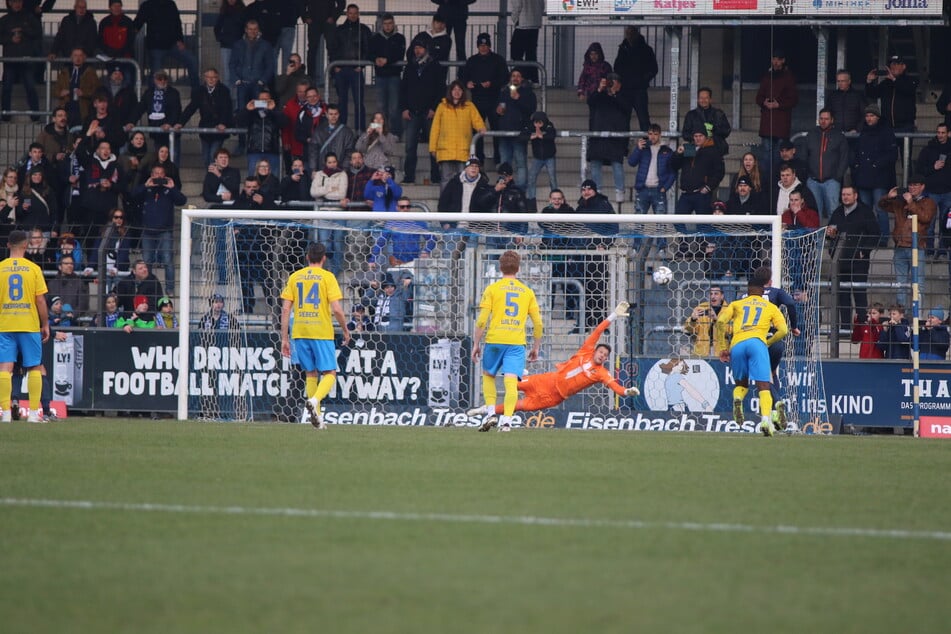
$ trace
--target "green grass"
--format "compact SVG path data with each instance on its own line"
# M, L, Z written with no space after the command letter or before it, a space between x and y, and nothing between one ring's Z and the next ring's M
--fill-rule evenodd
M951 618L951 541L945 539L771 532L754 527L847 528L951 532L949 445L936 441L887 438L766 438L728 435L535 431L481 434L461 429L332 428L326 432L290 425L163 423L76 419L59 425L0 425L0 498L262 508L642 521L650 524L536 525L502 522L269 515L37 507L0 504L0 630L7 632L475 632L947 632ZM750 526L754 530L709 530L713 522ZM664 523L702 524L694 531Z

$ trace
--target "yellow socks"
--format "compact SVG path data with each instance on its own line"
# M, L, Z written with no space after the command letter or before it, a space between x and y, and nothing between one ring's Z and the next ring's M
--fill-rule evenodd
M733 399L743 401L748 393L748 388L737 385L733 391Z
M482 388L485 405L490 406L494 406L497 402L497 390L494 376L483 374L482 381Z
M760 404L760 412L761 416L769 418L771 416L773 401L771 392L767 389L759 392Z
M325 373L320 379L316 389L315 397L317 401L317 405L316 409L318 414L320 413L320 403L330 392L335 382L335 373Z
M307 399L314 397L317 391L318 387L318 383L319 377L315 376L306 376L305 395Z
M10 372L0 372L0 408L4 411L9 411L11 404L12 380L12 376Z
M517 388L518 378L512 375L506 375L504 378L504 385L505 391L503 413L506 416L511 416L514 414L516 405L518 400L518 390Z
M42 373L38 370L29 370L27 377L29 405L30 410L34 412L40 409L41 405L42 379Z

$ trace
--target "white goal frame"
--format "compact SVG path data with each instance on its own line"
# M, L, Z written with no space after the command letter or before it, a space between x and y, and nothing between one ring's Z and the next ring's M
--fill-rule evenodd
M178 302L180 328L179 333L178 359L179 365L177 415L178 420L186 420L188 416L188 399L190 363L192 355L189 346L191 304L192 228L193 220L288 220L310 223L321 221L386 221L395 219L395 212L293 210L287 209L259 210L254 211L229 209L183 208L181 212L180 252L181 256L180 288L182 292ZM781 217L776 215L594 214L482 213L426 212L398 212L399 221L446 222L521 223L612 224L623 226L632 224L649 225L739 225L768 227L771 238L770 263L774 280L782 280L781 265L783 234ZM672 235L672 232L652 234L648 232L644 235Z

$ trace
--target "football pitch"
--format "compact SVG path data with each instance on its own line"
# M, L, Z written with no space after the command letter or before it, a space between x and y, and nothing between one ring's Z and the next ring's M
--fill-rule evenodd
M881 437L758 437L722 434L608 433L535 430L480 434L470 429L335 427L319 432L304 425L183 423L76 418L63 424L0 424L0 630L7 632L707 632L947 632L951 621L951 496L951 445L937 441Z

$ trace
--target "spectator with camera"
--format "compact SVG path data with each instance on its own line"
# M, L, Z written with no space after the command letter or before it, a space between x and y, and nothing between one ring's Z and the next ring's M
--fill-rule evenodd
M708 299L699 303L693 310L683 326L684 330L694 341L694 354L700 357L718 357L721 352L729 349L729 342L725 330L715 327L717 318L721 310L730 304L725 300L722 286L712 284L708 290Z
M530 83L523 80L523 73L517 68L511 71L508 85L502 87L496 112L498 119L498 127L499 131L520 132L530 124L531 115L536 111L537 101ZM497 139L501 162L513 164L515 172L515 185L524 192L526 188L527 178L527 148L528 140L520 136L512 137L506 136Z
M248 101L236 117L237 127L247 127L247 145L248 173L253 173L258 162L263 159L267 161L274 172L280 169L280 154L281 130L288 122L286 116L279 110L269 90L265 89L260 91L255 99Z
M287 175L281 180L280 195L281 204L286 204L290 202L305 202L313 200L310 194L310 182L307 176L302 158L297 158L292 161L291 168Z
M215 154L213 163L209 165L203 181L202 196L205 201L211 203L224 203L236 200L241 190L241 178L239 170L235 167L230 166L230 152L225 148L219 148Z
M396 164L396 148L398 141L396 135L390 132L387 119L383 112L375 112L367 128L356 141L355 149L361 152L365 163L370 169L378 169L388 165Z
M877 345L884 355L884 359L910 359L910 327L908 321L905 317L905 307L900 304L893 304L889 309L888 318L882 322L882 332Z
M147 261L164 264L166 290L169 295L174 295L175 281L172 234L174 229L175 207L185 205L188 201L174 180L166 176L165 169L161 166L154 166L148 180L133 192L132 197L142 203L143 226L142 237L143 256Z
M908 301L911 285L911 275L913 256L912 249L918 249L918 261L924 264L924 250L927 244L927 229L932 223L937 214L937 205L925 192L925 177L916 174L909 177L907 189L892 188L887 195L878 201L878 207L887 213L894 216L894 226L892 233L894 244L893 266L897 282L901 285L896 296L897 302L905 306ZM918 216L918 243L913 245L911 216ZM919 286L921 295L925 294L925 273L927 267L920 267Z
M915 132L915 126L918 82L906 73L907 67L903 58L899 55L891 55L886 68L870 70L866 78L866 96L871 99L880 100L881 111L888 126L896 132Z

